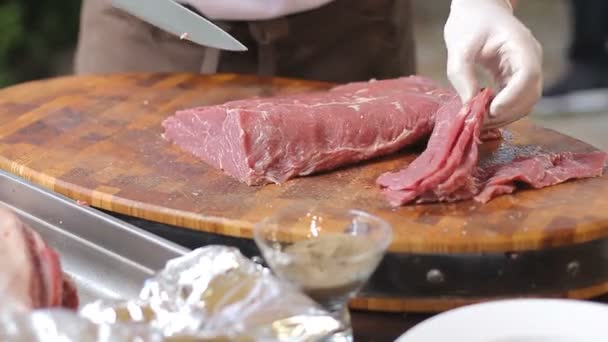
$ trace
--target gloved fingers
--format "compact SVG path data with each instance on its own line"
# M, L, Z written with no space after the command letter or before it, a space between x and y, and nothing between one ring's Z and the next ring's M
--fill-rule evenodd
M515 121L529 114L542 92L542 69L541 65L542 55L542 49L536 40L530 34L521 37L508 40L502 40L490 41L482 50L480 56L481 62L488 71L493 75L497 88L497 95L491 104L489 113L484 126L493 128L503 126Z
M460 97L462 102L465 103L469 101L479 90L479 85L475 70L475 55L477 52L472 50L469 48L458 48L450 50L448 46L447 75L450 82Z
M455 62L449 62L448 65L447 73L449 80L460 97L462 102L465 103L469 101L479 90L479 85L476 76L474 63L459 61Z
M485 42L485 37L479 34L475 29L462 22L462 18L458 16L451 14L444 27L444 39L448 53L446 71L447 77L463 103L468 102L479 90L479 85L475 70L475 66L481 50Z
M514 74L513 64L508 56L510 55L505 52L506 48L503 42L491 42L486 43L482 49L479 58L479 63L483 66L485 70L489 72L496 85L500 89L505 87L510 76Z
M506 85L497 94L490 106L489 117L484 125L484 128L496 128L504 126L520 119L529 114L542 92L542 78L540 68L533 64L525 67L516 68L516 72L506 80Z

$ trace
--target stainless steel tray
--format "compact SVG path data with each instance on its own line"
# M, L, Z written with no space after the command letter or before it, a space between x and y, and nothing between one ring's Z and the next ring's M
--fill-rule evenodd
M144 280L163 267L168 260L187 253L187 249L149 233L92 208L80 205L68 198L34 185L9 173L0 170L0 202L15 211L21 219L38 232L60 255L64 271L72 276L77 284L82 304L97 299L133 298L137 296Z

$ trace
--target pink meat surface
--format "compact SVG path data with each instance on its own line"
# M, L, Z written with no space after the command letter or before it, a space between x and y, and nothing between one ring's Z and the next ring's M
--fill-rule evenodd
M470 199L485 202L498 195L513 192L518 184L523 183L536 188L557 184L570 179L601 176L607 156L604 152L578 154L566 152L524 156L506 163L480 166L478 145L487 140L501 139L501 132L497 130L482 132L482 123L493 95L490 90L484 90L464 106L453 90L441 87L428 78L412 76L388 80L350 83L326 91L233 101L218 105L202 107L180 111L163 122L164 138L249 186L270 183L282 183L292 178L329 170L387 154L424 141L430 136L426 149L418 158L401 170L382 174L376 181L392 205L398 206L409 203L446 202Z
M386 196L392 205L397 206L409 203L450 202L471 199L484 203L501 194L511 193L516 190L516 185L521 184L537 189L561 183L570 179L594 177L602 174L608 156L605 152L579 153L544 153L518 157L505 163L487 164L482 167L478 166L479 153L478 146L481 142L481 129L492 95L489 90L484 90L464 106L458 105L457 100L441 108L436 116L435 127L424 152L410 164L398 172L389 172L382 175L376 181L383 188ZM498 136L494 133L487 133L485 139L493 139Z
M13 303L27 309L47 308L61 306L76 309L78 305L78 298L74 284L63 274L58 254L46 244L38 234L18 219L16 215L6 208L0 208L0 236L2 244L0 251L0 267L2 274L0 278L0 289L5 297L11 299Z
M490 166L486 169L480 170L482 187L475 196L475 200L484 203L499 195L514 192L518 182L537 189L561 183L574 178L586 178L600 176L607 161L607 154L600 151L587 153L575 153L565 152L557 154L547 154L525 157L519 157L510 163Z
M407 77L390 80L350 83L327 91L293 95L232 101L221 105L204 107L180 111L163 122L165 138L211 165L224 171L240 181L250 185L258 185L268 183L281 183L298 176L303 176L391 153L422 140L432 132L434 114L443 104L454 97L453 91L440 87L430 80L420 77Z

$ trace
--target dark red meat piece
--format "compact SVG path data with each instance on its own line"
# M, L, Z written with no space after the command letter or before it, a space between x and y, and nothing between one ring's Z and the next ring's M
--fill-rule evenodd
M61 306L74 309L78 307L78 298L75 287L71 281L65 277L62 271L60 259L56 251L49 247L38 234L25 224L19 220L17 216L8 209L0 207L0 234L2 245L0 252L1 277L3 296L22 308L31 309L55 307Z

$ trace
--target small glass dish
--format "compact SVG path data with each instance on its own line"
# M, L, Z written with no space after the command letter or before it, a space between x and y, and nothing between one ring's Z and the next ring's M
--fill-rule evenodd
M343 324L344 329L334 335L331 341L352 341L352 330L347 302L356 295L377 268L392 240L392 227L386 221L363 211L349 209L327 208L305 205L296 205L284 209L256 224L254 228L254 239L267 264L279 278L291 283L318 303Z

